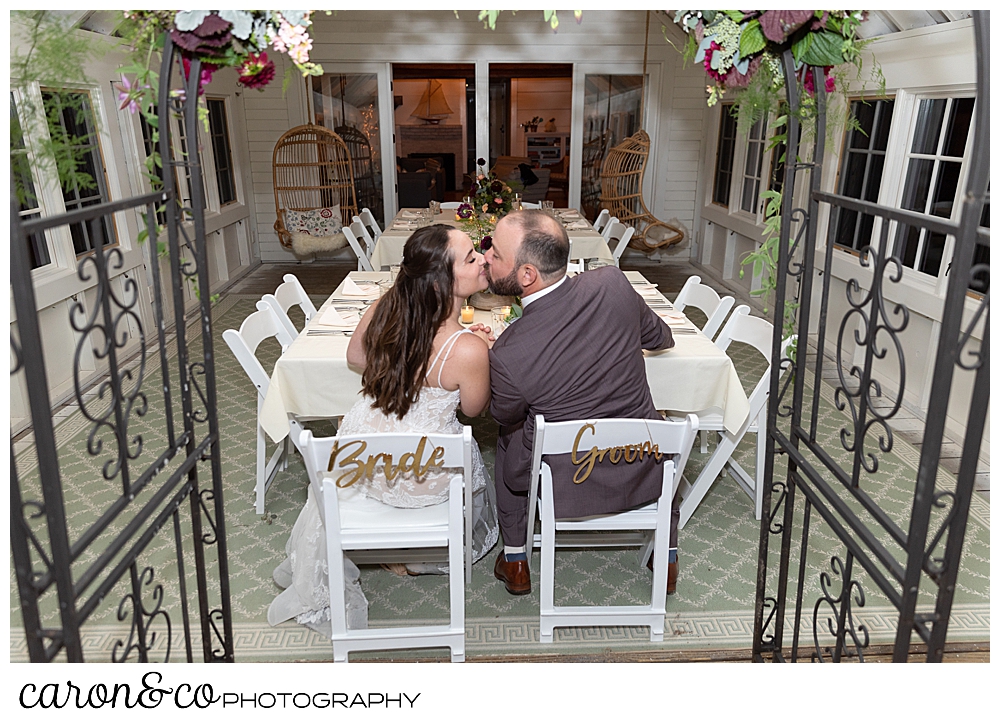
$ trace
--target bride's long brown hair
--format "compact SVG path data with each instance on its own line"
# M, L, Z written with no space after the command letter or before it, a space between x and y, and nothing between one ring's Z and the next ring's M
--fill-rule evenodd
M362 378L363 392L374 401L372 406L388 416L394 414L401 420L418 398L430 365L434 339L441 326L452 312L453 298L453 255L448 242L452 226L436 224L416 230L404 244L402 262L395 282L372 311L373 316L362 340L366 363Z

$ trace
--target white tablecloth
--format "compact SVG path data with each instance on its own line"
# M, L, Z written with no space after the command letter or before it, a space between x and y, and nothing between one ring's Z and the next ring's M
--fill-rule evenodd
M404 243L418 227L417 209L401 209L377 241L371 257L373 268L378 269L401 263ZM584 218L574 219L569 209L556 209L557 214L565 219L568 235L572 243L574 259L591 259L598 258L613 262L613 256L606 242ZM456 220L455 211L448 209L434 217L431 223L444 223L461 229L461 222Z
M350 338L345 336L308 336L303 330L276 363L261 413L261 424L273 441L281 440L289 433L288 414L304 417L333 417L345 414L357 400L361 387L361 372L347 366L346 351ZM676 334L674 347L668 350L645 353L647 378L656 408L684 413L702 411L714 407L722 410L725 428L736 431L749 413L749 404L731 360L706 337L699 332L695 334ZM359 284L389 278L385 272L351 272L349 277ZM476 321L491 323L489 312L476 310ZM627 271L630 281L642 282L646 281L638 272ZM317 321L331 302L329 298L316 316ZM331 295L331 299L341 298L342 285Z

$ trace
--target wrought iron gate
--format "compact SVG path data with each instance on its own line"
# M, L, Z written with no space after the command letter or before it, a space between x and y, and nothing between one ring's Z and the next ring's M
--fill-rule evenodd
M63 652L70 662L84 661L81 628L120 596L116 618L124 622L111 647L112 662L169 660L175 643L183 642L186 659L191 662L198 642L205 662L233 662L233 645L207 262L203 213L201 169L196 151L175 164L170 151L169 123L162 122L159 147L165 170L163 191L21 223L15 198L11 210L11 282L18 323L17 340L11 335L12 375L25 375L38 472L20 476L11 441L11 544L28 652L33 662L51 662ZM60 466L79 461L60 457L53 427L44 358L26 242L29 236L80 223L94 230L115 212L144 212L149 235L155 342L150 346L141 323L137 279L126 279L117 291L108 274L123 265L119 247L105 246L103 234L94 232L96 251L80 258L76 270L81 281L97 280L93 304L74 303L69 322L77 334L75 369L87 345L108 367L95 399L89 399L75 376L74 395L89 428L84 455L103 478L95 513L81 522L65 500L80 492L64 487ZM185 100L170 96L170 72L181 60L167 37L161 66L158 105L162 118L179 113L188 138L196 138L200 61L193 62L185 87ZM165 202L172 310L167 307L157 256L157 206ZM187 335L183 286L194 282L199 293L200 334ZM193 207L182 209L177 205L174 166L190 176ZM133 369L125 369L119 354L127 340L126 326L138 329L138 356ZM165 419L156 434L136 434L136 426L153 409ZM198 636L192 630L188 582L193 568ZM182 223L184 213L193 221L194 236L189 237Z
M979 227L989 181L989 12L974 12L977 66L973 149L959 223L819 191L827 116L823 76L813 69L818 119L811 163L798 162L797 144L789 144L783 188L788 190L783 207L775 319L782 320L787 307L799 304L794 328L799 340L795 359L780 359L782 323L775 323L771 362L791 364L793 373L771 377L765 480L771 481L766 490L760 537L753 649L754 661L841 660L849 657L863 660L870 636L856 616L865 603L863 574L899 611L892 659L907 661L914 632L926 646L926 661L942 660L989 398L989 291L984 294L972 319L963 327L963 310L971 279L989 277L989 264L977 263L977 246L989 252L989 233ZM898 411L907 375L901 339L910 319L906 306L885 299L885 286L900 282L904 265L889 230L897 225L929 230L956 240L936 353L924 433L909 517L900 522L868 494L879 460L875 451L887 454L893 449L893 434L888 422ZM824 257L816 259L817 221L821 207L827 206L833 230L840 212L856 211L882 220L879 242L861 250L857 275L848 282L845 317L836 319L830 307L833 233L828 236ZM824 350L829 332L835 333L838 350L850 332L848 321L858 323L854 341L865 361L846 372L836 360L839 376L833 403L851 418L839 432L841 450L816 440ZM957 485L949 488L936 481L944 427L956 366L975 374ZM887 406L882 385L872 370L876 359L883 359L890 347L898 358L899 388ZM817 579L806 571L812 539L820 526L836 548ZM798 110L801 99L794 80L794 63L790 49L783 57L789 107ZM793 208L791 197L799 170L809 174L808 208ZM795 111L789 113L788 138L800 137ZM980 323L984 328L978 350L970 333ZM775 473L775 453L788 465L782 474ZM808 346L816 345L815 366L810 365ZM922 584L925 597L917 610ZM800 226L792 239L793 220Z

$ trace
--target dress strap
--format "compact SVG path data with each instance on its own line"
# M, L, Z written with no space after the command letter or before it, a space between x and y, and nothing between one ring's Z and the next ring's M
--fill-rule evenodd
M438 352L428 369L428 375L440 358L441 363L439 369L437 386L441 387L441 377L444 365L452 348L460 335L468 331L468 329L460 329L449 336Z

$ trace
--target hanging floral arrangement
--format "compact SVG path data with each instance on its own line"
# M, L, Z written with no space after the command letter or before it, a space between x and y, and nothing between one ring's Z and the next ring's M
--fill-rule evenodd
M124 23L119 32L132 51L136 62L124 69L123 82L118 86L120 107L147 112L154 104L157 84L155 54L162 46L162 39L167 33L180 53L184 77L188 77L192 62L200 59L199 96L219 68L234 67L239 74L239 81L245 88L261 90L273 80L276 74L274 62L268 58L267 50L287 54L303 76L322 74L322 68L308 59L313 42L308 33L312 11L188 10L126 10L124 14ZM136 76L131 81L128 74Z
M686 59L702 65L713 82L708 86L708 105L713 106L728 90L746 88L762 70L770 83L780 88L785 83L780 62L781 53L790 46L795 60L797 75L803 78L807 92L813 92L811 74L805 71L811 66L824 68L825 88L830 93L836 88L831 69L846 62L860 66L860 51L866 42L857 36L858 27L867 17L867 10L677 10L673 19L689 37L683 51Z

